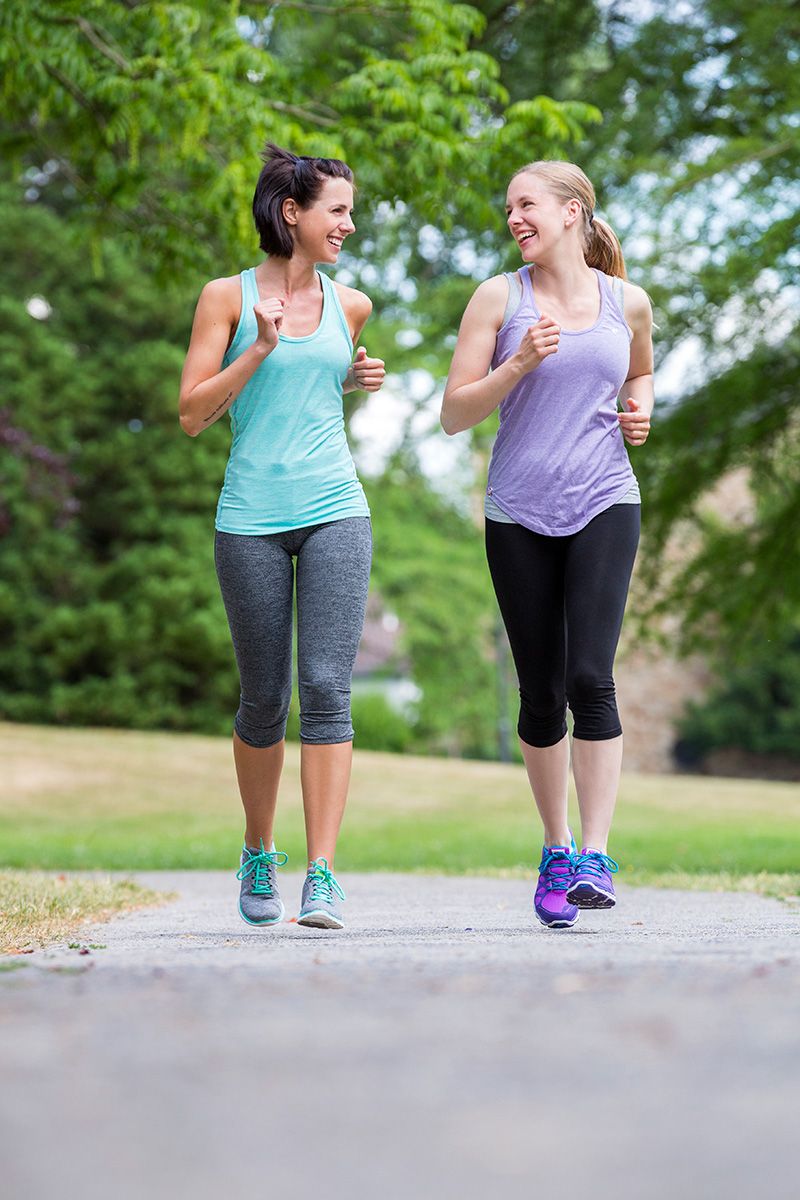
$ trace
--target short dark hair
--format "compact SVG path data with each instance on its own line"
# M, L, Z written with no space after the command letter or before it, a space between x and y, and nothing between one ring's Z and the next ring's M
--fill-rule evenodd
M294 199L300 208L307 208L318 198L326 178L342 178L353 184L353 172L347 164L337 159L300 156L268 141L262 153L264 164L256 185L253 201L253 215L262 251L276 257L291 258L294 251L294 240L282 212L282 203L288 198Z

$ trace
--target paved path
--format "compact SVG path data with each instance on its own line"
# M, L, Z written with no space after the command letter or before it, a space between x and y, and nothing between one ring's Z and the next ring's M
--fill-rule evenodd
M87 955L64 950L28 956L26 968L0 974L0 1116L3 1195L9 1199L218 1200L243 1196L341 1200L471 1200L486 1197L736 1200L768 1194L774 1200L798 1196L797 1144L800 1107L800 909L774 901L738 895L621 890L621 903L611 913L586 913L572 932L543 932L530 918L530 884L494 880L366 875L348 879L348 928L342 933L306 930L288 922L271 931L250 930L236 915L233 876L216 872L136 876L181 896L165 909L141 911L83 935L106 946ZM302 880L282 874L284 896L296 904Z

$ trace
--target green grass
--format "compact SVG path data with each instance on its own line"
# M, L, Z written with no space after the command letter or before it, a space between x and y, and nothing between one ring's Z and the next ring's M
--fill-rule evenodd
M25 727L0 724L0 754L5 765L0 783L0 865L22 868L73 869L232 868L238 857L242 824L229 740L186 735ZM337 858L338 869L468 872L530 871L540 838L523 767L365 752L356 753L350 799ZM716 881L761 877L760 892L772 888L785 895L800 893L800 784L683 776L623 776L612 847L627 882L663 882L697 875ZM289 745L275 837L296 868L305 858L297 746Z
M144 906L163 903L169 896L143 888L129 880L70 878L63 874L49 875L40 872L0 870L0 953L20 953L55 943L62 943L82 925L90 921L104 921L119 913Z

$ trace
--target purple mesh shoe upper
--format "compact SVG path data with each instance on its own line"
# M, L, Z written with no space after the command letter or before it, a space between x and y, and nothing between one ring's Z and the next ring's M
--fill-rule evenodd
M578 917L578 908L567 901L566 893L573 880L572 854L574 850L574 846L562 846L544 847L539 869L540 873L534 899L534 906L537 916L542 923L548 925L558 924L571 925Z
M611 874L619 870L618 864L606 854L588 847L584 847L580 855L576 856L574 863L574 872L573 887L580 885L600 891L612 897L615 893Z
M611 875L619 869L617 863L606 854L590 847L584 847L580 855L574 855L574 874L573 881L567 893L568 901L583 909L607 909L615 906L616 898Z

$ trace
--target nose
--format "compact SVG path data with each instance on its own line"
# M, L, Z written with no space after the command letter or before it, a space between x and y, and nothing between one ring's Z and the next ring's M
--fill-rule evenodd
M351 217L348 217L341 225L342 230L348 234L349 234L355 231L356 227Z

